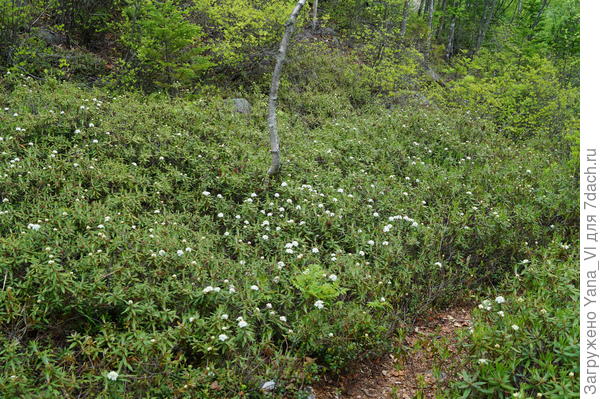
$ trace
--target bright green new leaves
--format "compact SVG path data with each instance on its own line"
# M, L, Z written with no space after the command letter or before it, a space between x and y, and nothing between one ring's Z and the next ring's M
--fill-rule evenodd
M188 21L185 17L186 13L176 6L172 0L161 2L142 0L131 0L129 6L123 10L124 24L128 31L122 36L123 43L130 48L134 55L133 65L137 65L139 78L147 85L169 88L181 84L190 84L199 78L201 74L213 65L205 54L206 48L201 45L202 31L200 27Z

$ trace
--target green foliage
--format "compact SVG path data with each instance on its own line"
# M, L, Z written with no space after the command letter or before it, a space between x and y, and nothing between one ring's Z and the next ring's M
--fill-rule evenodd
M509 277L503 287L506 297L499 296L494 300L484 300L474 315L474 324L470 334L464 337L469 356L469 367L461 376L461 381L455 383L452 397L475 398L497 398L510 396L523 398L538 397L572 398L579 397L579 329L578 252L569 248L568 244L555 241L530 263L522 262L515 266L515 274Z
M146 86L171 89L181 85L191 85L201 77L201 73L209 69L212 65L207 56L203 55L206 48L200 45L201 35L201 29L187 20L183 11L171 0L160 2L145 0L130 0L127 7L123 11L123 20L122 27L125 31L121 38L122 42L134 53L134 60L129 64L135 66L139 81Z
M50 46L37 34L37 29L33 29L32 34L19 39L12 50L11 61L7 68L11 73L24 74L39 79L50 77L67 80L93 83L106 75L105 62L95 54L77 49L66 49Z
M306 299L313 299L325 301L333 300L346 291L342 288L337 281L337 276L332 274L328 276L320 266L316 265L309 265L307 269L296 275L292 280L292 284L299 290Z
M223 1L209 0L194 0L193 18L207 33L207 39L208 45L219 66L226 69L234 69L239 73L244 73L244 69L256 69L257 64L263 62L264 57L268 56L281 38L284 23L289 16L294 4L284 0L265 1L259 0L227 0ZM304 12L298 22L298 27L302 26Z
M0 66L10 61L15 43L21 30L23 30L31 20L35 8L29 4L19 4L14 0L0 0Z
M83 89L49 78L43 83L12 73L4 76L0 104L0 274L5 282L0 301L0 397L207 397L266 397L260 388L265 381L276 381L274 397L290 395L313 381L322 371L340 372L350 361L386 351L399 322L407 322L433 306L443 306L486 282L501 281L513 266L560 236L569 242L576 238L578 222L577 181L572 178L561 143L540 136L517 142L495 133L493 124L471 113L407 106L401 109L387 109L375 100L354 112L342 89L311 98L312 126L287 103L279 112L285 166L280 179L266 189L262 179L269 160L261 110L247 117L231 112L230 104L214 97L199 97L192 101L160 95L114 94L98 89ZM263 96L252 99L257 111L266 108ZM342 88L351 83L350 74L338 78ZM330 104L347 104L340 112Z
M524 57L517 51L490 52L485 50L472 59L464 58L455 66L455 72L461 75L450 84L450 90L442 94L450 104L457 104L460 109L465 106L473 112L491 118L497 126L500 132L508 137L519 139L535 136L557 137L569 134L578 129L579 111L579 93L578 88L561 83L559 73L556 67L544 57L536 56Z

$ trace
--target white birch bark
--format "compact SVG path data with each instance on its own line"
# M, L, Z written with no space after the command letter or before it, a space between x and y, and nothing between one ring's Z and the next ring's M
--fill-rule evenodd
M313 0L313 7L312 11L313 15L312 22L312 29L313 31L316 30L317 23L318 19L318 0Z
M434 0L429 0L429 4L428 25L428 30L426 46L426 58L430 56L429 55L431 51L432 43L433 26L434 4Z
M285 59L290 38L294 28L297 17L307 0L299 0L286 23L283 37L277 55L275 68L272 77L269 100L267 121L270 134L270 140L272 159L272 164L268 171L268 176L276 175L280 170L281 166L280 155L280 144L277 127L277 123L276 110L278 97L278 91L283 64Z
M448 42L446 48L446 59L449 60L452 54L453 50L454 39L456 22L456 16L453 16L452 18L448 40Z

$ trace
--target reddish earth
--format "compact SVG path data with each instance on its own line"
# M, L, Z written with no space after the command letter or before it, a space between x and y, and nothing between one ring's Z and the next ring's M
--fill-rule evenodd
M397 352L403 355L389 355L370 362L355 365L349 373L335 378L326 378L313 388L317 399L410 399L415 398L424 399L435 398L437 393L446 387L448 376L456 372L456 367L461 356L457 343L457 330L471 325L470 307L460 307L436 314L427 319L417 322L414 330L399 347Z

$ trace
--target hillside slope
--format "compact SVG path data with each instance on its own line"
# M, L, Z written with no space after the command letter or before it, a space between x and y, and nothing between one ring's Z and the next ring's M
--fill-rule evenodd
M390 110L374 103L355 113L336 105L346 100L322 95L311 104L323 115L311 130L300 115L285 107L280 113L284 164L282 176L267 187L262 183L270 160L264 123L265 99L253 99L254 113L246 117L232 112L227 102L209 97L189 100L131 94L116 97L99 89L84 89L50 80L41 84L25 78L0 99L0 262L4 284L0 294L0 391L9 397L261 397L267 389L281 396L303 390L322 372L339 372L350 360L388 350L392 337L430 308L445 305L481 286L499 281L538 248L559 237L572 237L578 225L577 184L566 161L569 157L567 144L540 138L516 142L493 133L493 126L469 114L450 114L441 109L412 106Z

